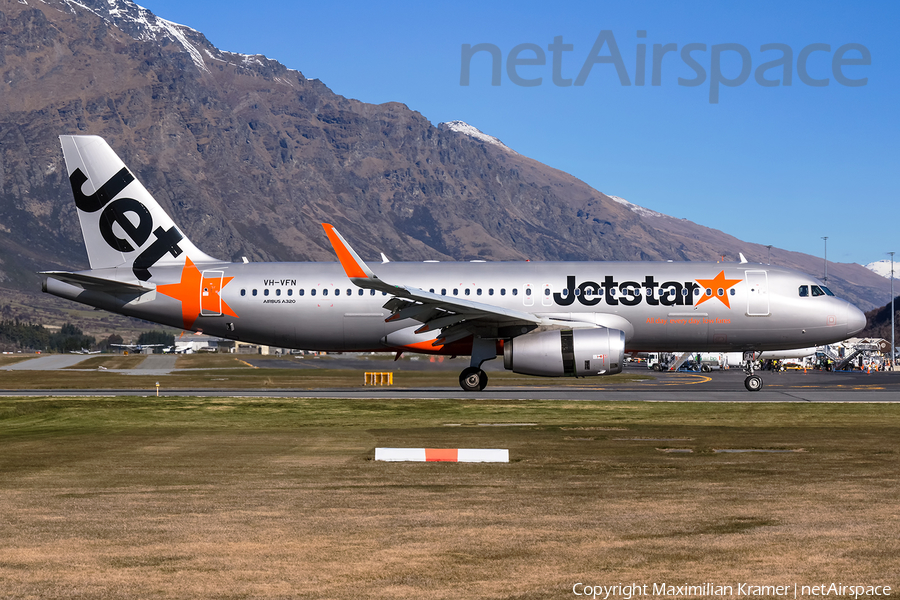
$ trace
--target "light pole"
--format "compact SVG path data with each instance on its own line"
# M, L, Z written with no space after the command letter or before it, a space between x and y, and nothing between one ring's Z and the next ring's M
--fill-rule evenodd
M893 284L894 276L893 259L895 252L887 252L891 257L891 270L890 272L891 288L891 344L890 355L891 359L890 363L892 372L894 370L895 354L895 331L894 314L895 310L894 305L894 293Z
M828 236L821 237L824 241L824 272L823 283L827 285L827 242Z
M771 251L772 245L767 245L767 264L771 264L770 261Z

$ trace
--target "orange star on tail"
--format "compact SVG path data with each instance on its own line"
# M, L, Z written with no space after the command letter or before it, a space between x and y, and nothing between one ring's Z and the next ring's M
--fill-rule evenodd
M220 277L204 278L190 258L186 258L185 264L182 271L180 283L160 285L155 289L160 293L182 302L182 313L184 329L190 329L197 318L201 313L201 308L216 314L221 304L221 313L238 318L231 308L220 298L219 293L234 277L227 277L221 278L221 289L219 283ZM204 288L208 294L203 295Z
M730 309L730 303L727 291L736 284L742 281L741 279L726 279L723 270L712 279L695 279L704 289L712 289L714 294L710 295L703 294L701 298L696 304L697 306L714 297L720 300L724 305ZM723 295L718 295L718 289L723 289Z

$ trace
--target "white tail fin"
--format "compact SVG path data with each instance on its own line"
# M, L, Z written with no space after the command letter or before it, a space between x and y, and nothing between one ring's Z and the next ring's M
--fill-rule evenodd
M150 268L154 266L182 266L185 262L184 253L193 263L221 262L203 253L193 245L104 140L97 136L60 136L68 174L71 183L91 268L98 269L130 266L136 278L144 282L151 278Z

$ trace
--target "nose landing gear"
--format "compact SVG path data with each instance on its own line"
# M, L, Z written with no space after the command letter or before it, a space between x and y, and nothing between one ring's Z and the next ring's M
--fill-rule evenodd
M754 374L754 363L758 353L751 351L746 351L743 353L744 367L744 372L748 375L745 379L744 383L746 390L753 392L761 390L763 386L763 382L762 378Z

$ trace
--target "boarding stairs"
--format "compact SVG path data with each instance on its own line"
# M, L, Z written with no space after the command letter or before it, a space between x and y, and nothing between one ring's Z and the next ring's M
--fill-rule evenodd
M676 371L686 362L694 356L694 352L685 352L680 355L680 357L668 367L668 371Z
M840 356L838 352L833 349L830 345L827 345L822 348L822 350L826 357L830 359L835 363L837 363L843 360Z
M854 346L853 351L846 357L836 362L835 369L838 370L846 370L847 366L851 364L856 357L867 354L870 352L876 351L880 349L879 344L867 343L861 343Z

